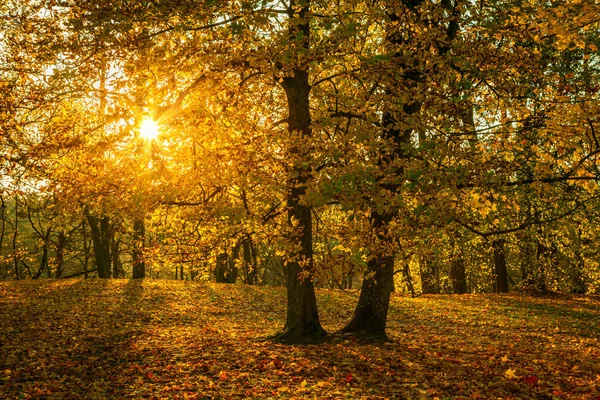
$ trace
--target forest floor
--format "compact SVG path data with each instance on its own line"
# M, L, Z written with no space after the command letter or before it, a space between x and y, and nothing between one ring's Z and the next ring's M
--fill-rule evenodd
M495 398L534 399L600 399L600 299L581 296L536 297L513 294L509 295L421 296L416 299L393 295L388 325L389 342L367 343L337 334L323 344L285 345L266 340L281 328L285 317L285 290L281 288L172 281L80 280L0 282L0 399L108 399L139 398L174 399L282 398L421 399ZM340 329L351 317L357 297L340 291L318 290L321 322L330 333Z

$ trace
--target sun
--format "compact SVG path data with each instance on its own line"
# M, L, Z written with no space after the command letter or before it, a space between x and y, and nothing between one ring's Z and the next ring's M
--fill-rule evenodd
M156 139L159 133L158 125L155 121L149 118L145 118L142 122L140 126L140 134L142 139L151 141Z

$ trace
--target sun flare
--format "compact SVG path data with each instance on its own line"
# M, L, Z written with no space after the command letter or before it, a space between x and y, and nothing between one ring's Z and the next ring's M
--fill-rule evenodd
M140 133L141 137L145 140L155 140L159 133L158 125L155 121L149 118L145 118L140 127Z

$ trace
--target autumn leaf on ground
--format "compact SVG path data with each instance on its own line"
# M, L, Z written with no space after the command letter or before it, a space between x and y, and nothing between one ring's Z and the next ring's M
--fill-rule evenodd
M266 339L285 323L285 288L146 280L137 282L125 280L44 280L0 283L0 399L37 398L77 399L168 398L277 398L397 398L399 392L406 398L440 397L501 398L536 399L547 395L572 400L597 400L600 371L600 333L596 328L600 319L600 302L590 297L587 302L511 295L423 296L414 299L393 295L390 307L389 343L371 343L332 334L324 344L282 345ZM344 326L348 316L341 311L354 309L356 297L334 289L316 291L325 328L332 333ZM94 371L94 385L81 385L89 376L88 371ZM491 310L482 317L478 307L487 302ZM246 307L259 297L262 307ZM560 333L545 328L562 324Z
M519 377L515 374L516 372L516 370L512 369L507 369L505 372L505 376L509 379L514 379Z

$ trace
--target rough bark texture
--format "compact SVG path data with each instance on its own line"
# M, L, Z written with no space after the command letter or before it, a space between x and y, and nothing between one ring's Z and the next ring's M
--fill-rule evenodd
M133 268L132 279L141 279L145 278L145 262L143 258L143 251L145 236L145 228L144 221L137 219L134 222L134 227L133 238L134 242L133 255Z
M390 297L394 285L393 278L395 253L381 255L376 252L367 262L367 271L355 313L351 321L342 331L357 334L366 334L370 336L385 336L385 328ZM386 137L392 140L394 147L392 152L381 155L380 166L384 171L392 161L399 159L405 159L410 157L410 138L413 131L411 124L407 122L411 117L419 112L421 108L421 102L409 101L402 106L399 119L398 111L393 109L386 110L383 114L382 119L383 132ZM382 214L375 211L371 213L374 228L378 230L379 240L383 242L392 240L386 233L387 224L392 220L396 213L392 206L391 210ZM405 67L401 78L408 86L416 85L423 81L423 77L419 69L408 66L400 53L395 55L399 65ZM404 36L390 29L387 39L394 45L404 44ZM380 185L391 193L397 193L401 190L400 183L387 183ZM421 0L401 2L415 13ZM454 40L458 26L448 26L448 41ZM404 173L404 167L398 167L393 173L400 178ZM391 16L392 19L397 18L396 14ZM367 279L373 275L374 279Z
M498 239L493 242L494 258L494 263L496 283L496 292L503 293L507 293L509 290L509 286L507 268L505 252L505 243L503 239Z
M385 331L390 298L393 287L394 259L391 255L380 259L372 258L368 259L367 271L362 286L358 303L352 319L342 330L341 332L362 335L386 337Z
M391 293L394 289L394 282L393 278L395 253L387 254L380 254L376 251L367 262L367 268L359 300L352 319L342 330L342 332L362 335L386 337L385 329ZM386 112L381 119L386 130L384 135L393 140L394 147L392 152L381 156L379 163L383 170L387 168L390 162L397 158L409 158L410 151L408 147L412 128L399 129L397 120L390 112ZM372 226L377 232L378 240L383 243L393 241L387 233L387 226L398 212L392 207L388 207L390 211L382 213L372 210L371 215ZM417 103L404 104L403 111L406 115L413 115L420 109L421 105ZM391 193L397 193L401 187L396 183L386 183L380 185ZM400 167L396 172L397 177L404 173L404 168Z
M311 179L310 170L301 160L309 153L303 146L300 139L311 137L311 122L309 102L310 88L306 66L296 66L290 75L283 78L282 85L286 95L288 106L288 131L290 135L289 151L293 159L289 172L289 187L287 195L288 221L293 230L293 242L300 244L300 249L285 266L287 293L287 310L286 323L281 333L276 336L276 340L286 342L317 340L326 334L320 323L318 313L314 288L312 281L313 258L312 239L312 215L310 207L301 202L306 190L306 186ZM288 13L291 21L289 35L291 40L299 42L298 46L307 50L309 46L310 28L307 15L310 9L310 0L299 2L291 1Z

